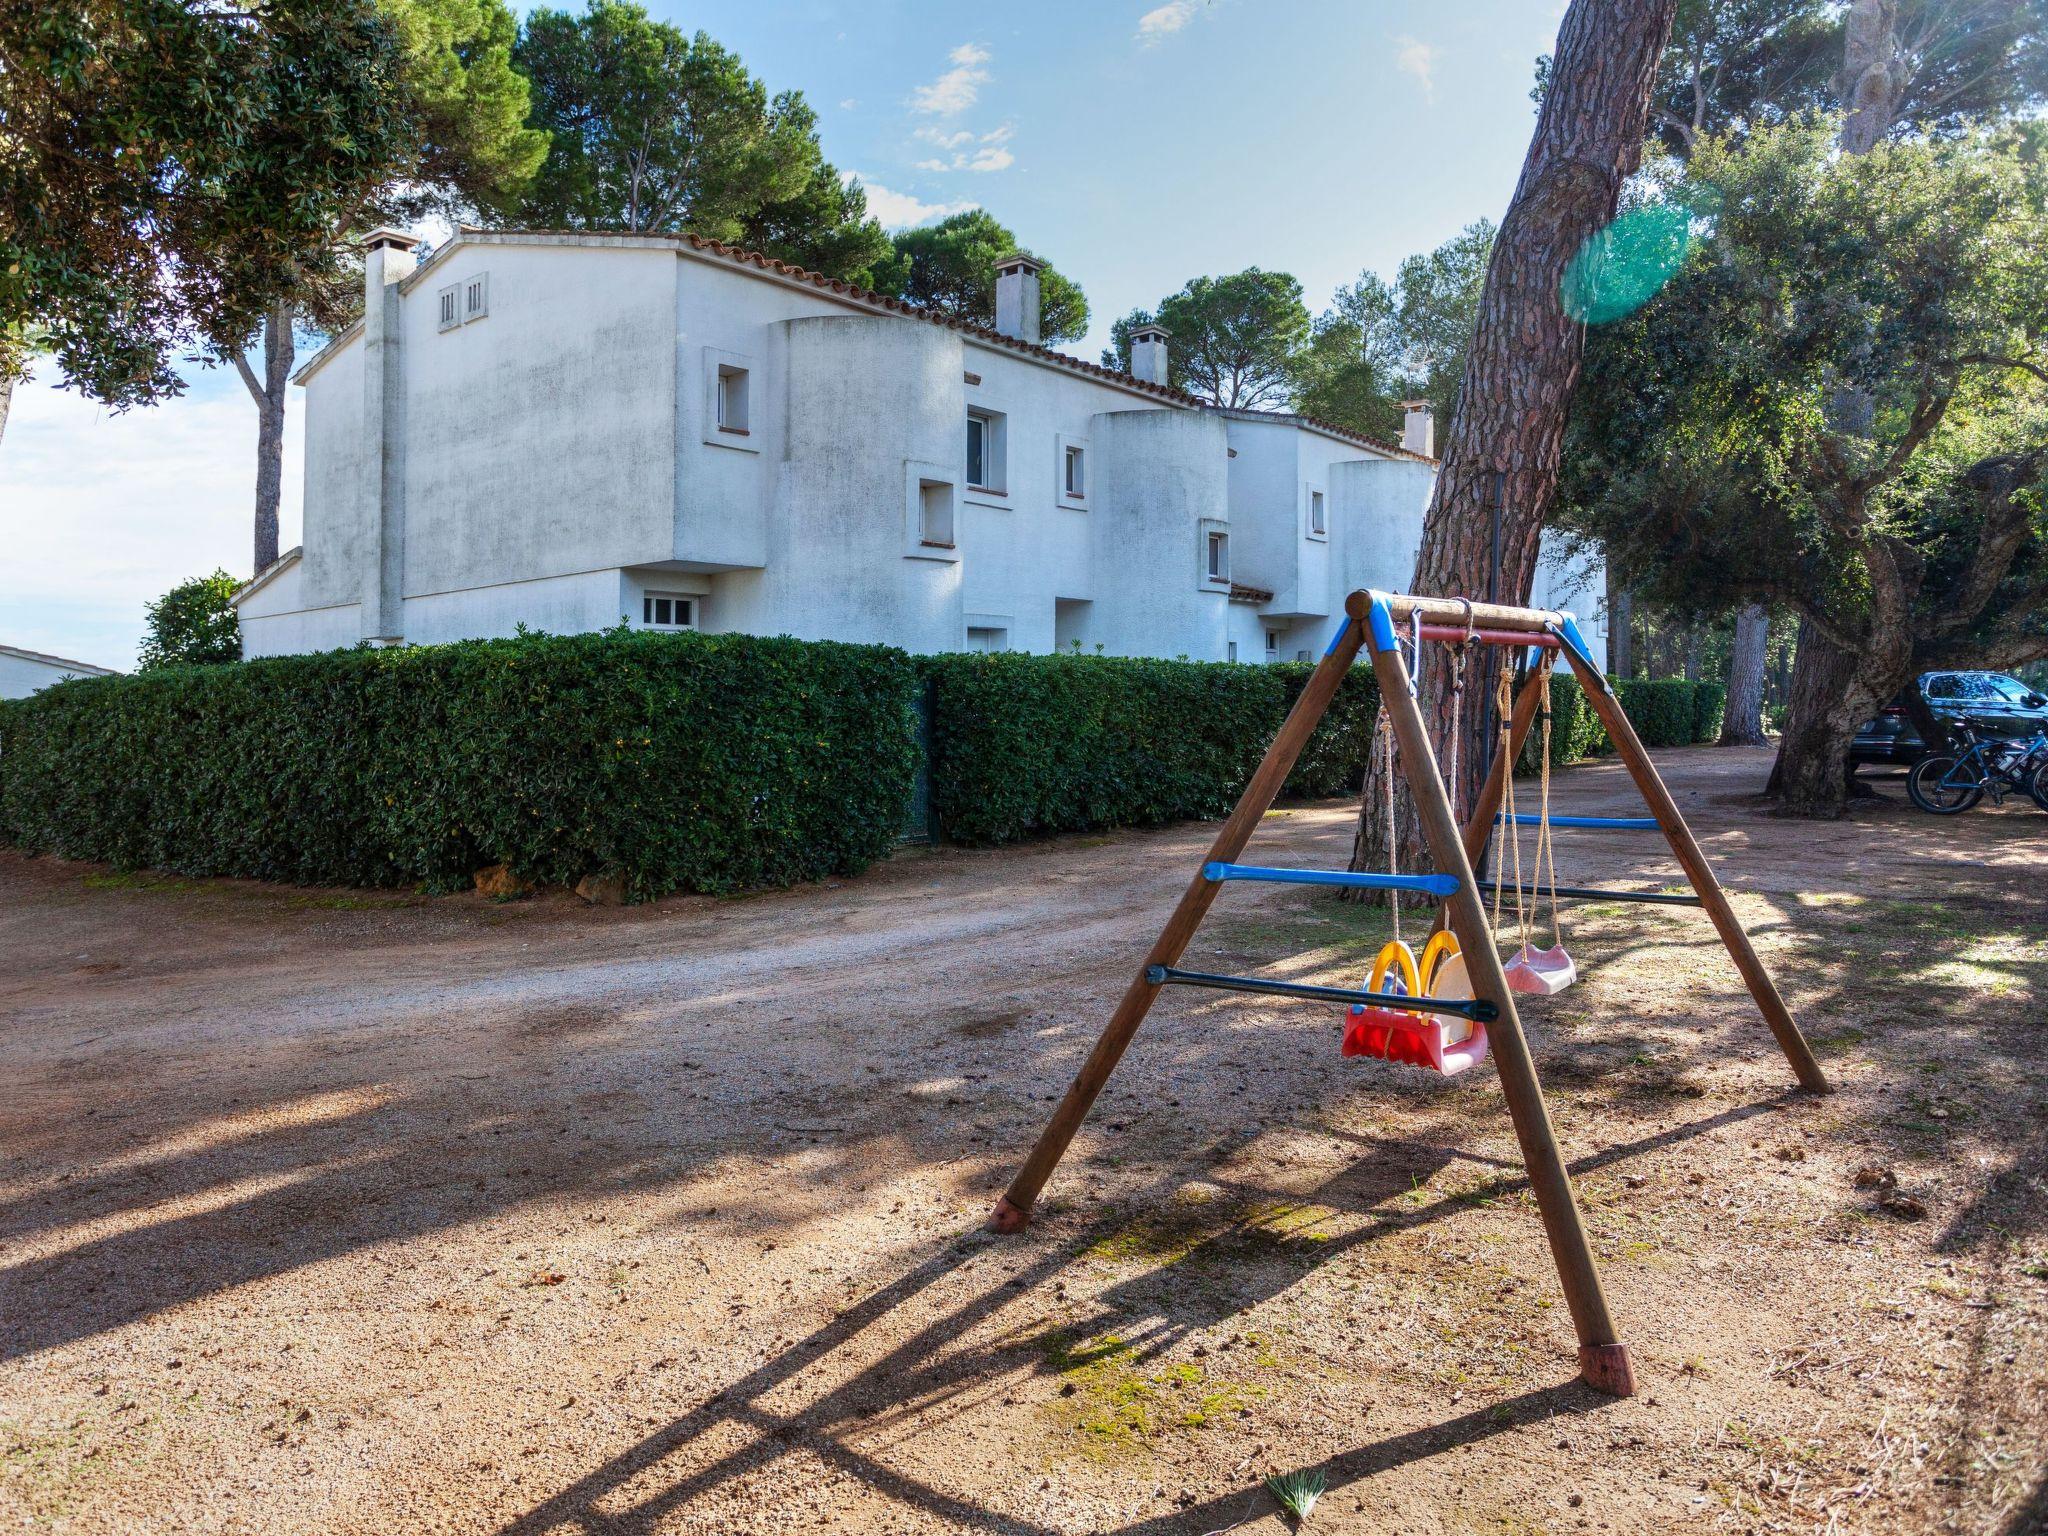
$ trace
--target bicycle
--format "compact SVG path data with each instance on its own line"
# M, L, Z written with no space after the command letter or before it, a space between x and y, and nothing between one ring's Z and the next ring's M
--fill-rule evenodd
M2007 793L2023 791L2042 809L2048 812L2048 733L2023 740L1978 734L1995 728L1966 716L1951 726L1951 737L1960 751L1930 755L1915 764L1907 779L1908 796L1918 809L1934 815L1955 815L1973 808L1988 791L1999 805Z

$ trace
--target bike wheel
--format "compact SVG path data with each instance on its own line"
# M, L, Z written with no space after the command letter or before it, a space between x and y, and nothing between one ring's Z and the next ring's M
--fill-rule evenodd
M2042 761L2026 781L2028 792L2036 804L2044 811L2048 811L2048 761Z
M1982 786L1976 782L1948 781L1958 770L1967 771L1953 756L1940 755L1923 758L1910 772L1907 782L1908 795L1914 805L1924 812L1937 815L1955 815L1974 807L1982 797Z

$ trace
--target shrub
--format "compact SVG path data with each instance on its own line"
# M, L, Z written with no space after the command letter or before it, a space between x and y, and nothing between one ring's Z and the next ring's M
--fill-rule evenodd
M238 614L229 601L240 583L219 568L209 576L194 578L171 589L161 598L145 606L146 632L138 655L144 671L170 665L233 662L242 659Z
M1693 743L1711 743L1719 741L1727 693L1725 685L1709 682L1695 683Z
M1682 680L1664 680L1620 679L1614 685L1620 701L1643 744L1648 748L1675 747L1691 744L1695 738L1695 692L1700 685Z
M888 851L900 830L918 753L910 715L917 674L908 656L888 648L741 637L618 632L286 657L64 683L0 712L0 837L28 850L201 875L449 889L497 861L539 883L568 884L591 872L621 875L635 899L682 889L719 892L855 872Z
M992 845L1040 834L1223 816L1231 809L1312 669L1309 665L1255 666L1084 656L1005 654L943 655L924 662L932 687L931 800L944 836L958 842ZM1283 789L1290 795L1333 795L1360 782L1377 703L1371 674L1354 667Z

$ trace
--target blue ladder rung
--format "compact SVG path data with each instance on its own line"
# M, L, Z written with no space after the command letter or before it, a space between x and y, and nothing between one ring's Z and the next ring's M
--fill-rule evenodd
M1550 816L1550 824L1555 827L1620 830L1656 830L1660 824L1653 818L1637 818L1582 816ZM1496 825L1539 826L1543 820L1539 815L1517 814L1511 818L1503 814L1497 818Z
M1210 862L1203 867L1203 877L1209 881L1241 880L1318 885L1357 889L1411 891L1442 897L1455 893L1459 885L1455 877L1441 874L1406 875L1379 873L1278 868Z

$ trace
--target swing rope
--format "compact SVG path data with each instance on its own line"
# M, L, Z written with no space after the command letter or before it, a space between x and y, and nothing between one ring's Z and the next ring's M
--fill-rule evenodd
M1540 813L1536 859L1538 880L1544 879L1546 868L1554 947L1562 947L1561 914L1554 860L1554 840L1549 809L1551 770L1552 719L1550 686L1552 674L1552 659L1546 654L1540 665L1541 754L1539 775L1540 793Z
M1512 760L1508 757L1513 745L1511 669L1503 665L1499 672L1496 711L1500 724L1500 742L1498 747L1505 770L1502 775L1505 826L1511 851L1513 881L1516 897L1516 914L1523 947L1529 948L1529 924L1524 888ZM1501 913L1501 887L1505 882L1496 879L1493 892L1492 925L1498 931Z

